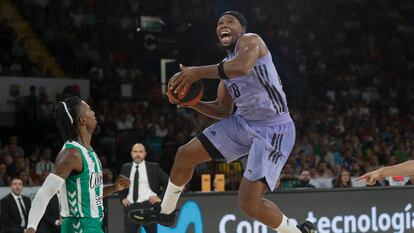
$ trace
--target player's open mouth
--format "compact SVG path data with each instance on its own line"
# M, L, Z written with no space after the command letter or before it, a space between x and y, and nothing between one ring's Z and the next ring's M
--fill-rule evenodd
M231 41L231 35L230 31L226 31L228 30L224 31L221 31L220 34L220 38L223 43L227 43Z

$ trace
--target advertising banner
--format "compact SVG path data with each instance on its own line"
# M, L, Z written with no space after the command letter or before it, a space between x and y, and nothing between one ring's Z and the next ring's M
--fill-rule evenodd
M269 194L265 197L276 203L287 216L299 222L308 219L316 223L318 233L379 232L414 232L414 188L408 187L401 188L367 188L346 190L342 189L312 190L295 190ZM181 200L179 207L181 209L177 225L173 228L158 226L158 233L267 233L275 232L262 224L247 217L239 208L237 202L237 193L223 193L221 194L204 194L184 196ZM108 232L124 232L118 230L123 229L123 210L119 200L114 198L108 200Z

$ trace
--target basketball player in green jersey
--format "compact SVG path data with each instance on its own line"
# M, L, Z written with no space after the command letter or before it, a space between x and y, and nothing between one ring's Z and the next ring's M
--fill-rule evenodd
M122 190L130 186L130 182L127 177L123 176L118 177L113 185L103 187L103 182L102 167L98 157L90 145L93 132L95 131L97 124L94 111L92 111L89 105L78 97L72 97L62 102L58 103L55 108L54 115L57 127L65 142L64 146L57 156L55 163L55 171L48 176L34 198L30 211L28 220L28 224L26 233L34 233L44 213L50 199L58 192L60 207L60 213L62 220L61 233L103 233L102 229L103 211L103 197Z

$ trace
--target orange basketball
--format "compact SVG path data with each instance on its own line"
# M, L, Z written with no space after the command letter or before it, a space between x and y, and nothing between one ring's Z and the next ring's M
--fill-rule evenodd
M176 94L171 90L170 89L171 79L169 80L167 94L169 98L183 106L191 106L197 104L201 99L203 95L204 89L202 80L199 80L193 83L190 88L187 92L182 91L184 90L178 90Z

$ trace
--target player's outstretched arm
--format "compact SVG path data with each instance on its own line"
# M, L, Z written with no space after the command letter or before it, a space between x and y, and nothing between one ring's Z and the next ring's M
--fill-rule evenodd
M57 157L55 163L55 171L52 173L50 173L36 194L33 200L29 214L28 218L28 222L27 229L26 233L33 233L35 232L40 221L44 214L46 208L51 198L55 195L71 172L74 171L81 172L83 167L82 163L82 159L80 153L75 149L66 149L60 152Z
M121 191L126 188L129 188L130 184L130 182L129 178L123 175L119 175L116 180L114 184L107 186L103 188L103 196L105 197L111 195L115 192Z
M232 113L233 107L233 101L223 81L222 80L219 84L217 92L217 96L216 100L208 102L201 102L189 107L209 117L216 119L222 119L228 116Z
M377 182L375 181L382 179L386 177L399 176L409 176L414 175L414 160L411 160L406 162L392 166L384 167L372 172L367 173L360 177L356 179L359 180L365 180L369 185L373 185Z
M262 54L266 54L268 51L267 46L258 34L248 33L241 36L236 46L237 54L233 59L213 65L185 67L181 65L182 71L176 74L170 88L173 90L185 90L189 89L192 83L200 79L206 78L211 79L231 79L246 75L250 73L254 65Z

